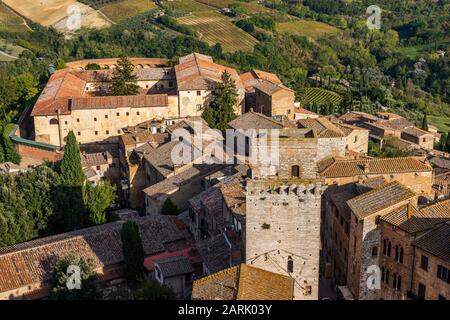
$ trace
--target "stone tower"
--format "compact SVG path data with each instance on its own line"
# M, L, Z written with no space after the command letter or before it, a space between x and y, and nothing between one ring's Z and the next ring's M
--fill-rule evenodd
M317 139L313 130L297 129L280 130L280 134L275 143L279 158L278 164L269 168L256 164L252 165L252 179L247 183L246 214L246 260L248 264L270 271L290 276L294 279L294 299L301 300L318 300L320 244L321 195L325 189L317 174ZM257 152L262 148L267 148L266 144L252 143L252 152Z

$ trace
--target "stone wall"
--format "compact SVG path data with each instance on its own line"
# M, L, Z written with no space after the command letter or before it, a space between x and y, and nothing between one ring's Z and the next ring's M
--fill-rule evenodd
M425 295L425 300L435 300L439 299L439 295L447 299L450 299L450 283L446 282L441 279L437 277L437 266L441 265L445 267L450 271L450 263L442 260L416 247L415 250L414 265L412 287L412 292L416 295L418 294L418 290L419 282L426 286ZM423 254L428 258L428 271L423 270L420 266L421 258Z
M345 154L346 141L344 137L340 138L319 138L318 140L317 161L330 156L335 156L333 157L340 156L342 157L346 155Z
M320 218L321 196L323 188L320 182L293 182L279 183L272 181L254 181L249 182L247 194L246 223L246 254L247 264L280 274L292 276L295 280L294 289L294 299L303 300L318 299L320 239ZM293 272L288 272L288 260L293 262Z

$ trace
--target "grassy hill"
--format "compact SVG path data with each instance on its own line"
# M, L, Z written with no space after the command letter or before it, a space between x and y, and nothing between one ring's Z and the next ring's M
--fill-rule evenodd
M105 5L100 7L99 10L101 12L111 20L117 23L144 12L157 8L156 4L148 0L123 0L121 1L116 1L110 4Z
M0 31L17 32L25 32L29 30L26 25L24 20L13 12L5 5L1 2L0 3Z
M314 40L327 35L337 34L339 31L339 29L330 25L321 22L315 21L300 20L296 20L296 21L277 23L276 27L276 31L280 33L292 34L304 36L308 37Z

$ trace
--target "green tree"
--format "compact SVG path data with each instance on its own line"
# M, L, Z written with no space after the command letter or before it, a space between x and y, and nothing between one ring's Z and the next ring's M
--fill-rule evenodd
M70 131L67 136L67 140L64 149L64 155L60 165L61 175L63 180L66 185L81 186L84 181L84 174L82 169L80 151L79 146L76 140L74 133Z
M209 106L204 111L202 117L208 124L212 128L224 131L228 128L228 123L235 118L234 107L237 102L237 92L235 82L227 71L222 73L221 82L216 85L216 96Z
M57 260L52 271L52 287L50 293L50 298L56 300L87 300L100 299L101 297L100 291L97 282L97 278L92 261L77 257L73 255L67 255L69 256L62 257ZM75 287L75 283L71 282L70 278L72 274L68 266L77 266L80 270L81 286L79 289ZM68 284L72 285L76 288L69 288Z
M10 174L0 174L0 247L12 245L16 243L27 241L37 236L37 232L33 228L34 224L32 218L29 213L25 197L18 188L16 178Z
M4 157L6 161L8 161L12 162L16 164L20 164L21 160L21 157L17 152L14 145L9 136L12 130L14 125L11 124L6 126L5 127L3 131L3 139Z
M115 96L119 96L136 95L139 91L140 87L136 84L137 80L136 76L134 73L134 67L127 57L121 56L119 60L116 68L114 69L111 84L111 95Z
M174 215L178 214L178 207L173 202L170 198L167 198L163 204L162 208L161 209L161 214L164 215Z
M450 152L450 131L447 133L447 137L445 146L445 150L446 152Z
M116 199L116 187L109 182L105 181L95 186L89 183L84 186L84 191L83 193L85 206L88 214L88 219L90 224L93 225L103 224L107 221L106 216L106 211L110 206Z
M139 228L136 222L132 221L128 221L123 224L121 232L121 236L123 248L123 252L125 264L125 274L126 278L130 283L135 284L138 279L142 274L143 270L144 256L144 251L141 238L140 239Z
M67 141L64 150L64 155L60 165L61 179L61 184L54 188L54 194L56 213L56 219L55 223L58 232L64 232L83 227L85 223L85 208L83 200L83 184L85 179L81 163L80 150L74 134L71 130L67 136Z
M428 114L424 113L422 123L422 129L426 131L428 131L428 124L427 115Z
M177 297L173 290L169 287L165 285L161 285L155 281L151 281L144 284L140 295L140 299L147 300L173 300L177 299Z
M86 65L85 70L101 70L101 66L99 64L95 63L90 63Z

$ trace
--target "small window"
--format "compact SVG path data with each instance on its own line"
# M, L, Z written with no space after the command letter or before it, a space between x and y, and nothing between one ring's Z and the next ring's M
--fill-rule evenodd
M95 131L95 135L98 135L98 131Z
M201 91L199 90L197 90L197 96L201 96Z
M441 265L438 265L437 270L437 277L442 280L448 283L450 283L449 272L449 270L445 267Z
M120 134L121 132L121 130L117 130L117 133Z
M288 257L287 266L287 270L290 274L291 273L293 272L294 264L293 260L291 256Z
M421 256L420 268L426 271L428 271L428 257L424 255Z
M116 116L120 116L120 113L118 112L117 111Z
M372 257L376 257L378 254L378 246L374 246L373 248L372 246Z
M391 243L392 242L388 241L387 246L387 256L390 257L391 257Z
M426 287L423 283L419 283L418 286L418 295L417 295L420 300L424 300L425 299Z
M76 122L80 122L80 119L78 118L77 117Z
M65 121L65 125L69 124L67 123L69 122Z
M358 140L358 136L355 136L354 142L356 143Z
M95 123L97 120L97 118L95 116L94 119Z
M297 165L293 165L291 168L291 177L294 177L299 178L300 176L300 167Z
M106 134L108 135L109 134L109 130L106 130Z
M129 112L126 112L126 116L129 116Z
M101 167L100 166L96 166L97 171L98 170L101 170Z
M173 81L169 81L169 87L173 87Z
M59 119L53 118L51 120L50 118L49 124L52 125L57 125L59 123L58 120Z
M202 109L202 105L201 104L197 104L196 106L196 110L199 111Z
M105 115L105 119L108 119L108 115Z
M136 115L139 116L140 114L139 110L138 112L137 110Z
M81 132L78 131L77 134L79 137L81 134Z

